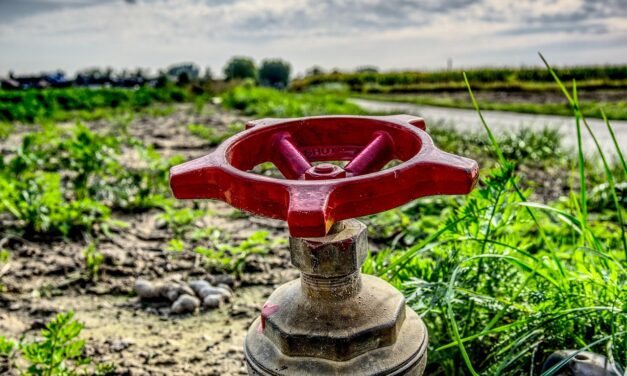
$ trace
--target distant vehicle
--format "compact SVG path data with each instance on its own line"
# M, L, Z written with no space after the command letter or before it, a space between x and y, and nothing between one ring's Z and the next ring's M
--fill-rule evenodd
M41 89L49 87L66 87L72 85L72 81L67 80L64 72L60 71L44 73L38 75L15 76L12 72L9 74L9 79L2 80L1 83L2 88L6 90L25 89L35 88L36 89Z

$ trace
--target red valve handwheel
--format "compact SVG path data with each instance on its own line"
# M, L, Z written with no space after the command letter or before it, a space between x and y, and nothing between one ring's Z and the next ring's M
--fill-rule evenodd
M425 128L423 119L407 115L389 116L328 116L288 119L261 119L247 124L248 129L226 140L211 154L173 167L170 172L170 184L175 197L181 199L219 199L245 211L264 216L288 221L291 237L323 237L336 221L377 213L393 208L423 196L446 194L464 194L471 191L478 177L478 167L475 161L444 152L435 147ZM267 177L247 171L264 162L273 162L286 179ZM343 168L329 163L311 164L319 161L351 161ZM391 160L401 160L400 164L384 170L380 170Z

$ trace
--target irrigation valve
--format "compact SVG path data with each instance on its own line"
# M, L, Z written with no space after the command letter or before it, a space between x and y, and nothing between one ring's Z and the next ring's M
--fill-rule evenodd
M359 273L366 256L368 245L365 225L353 218L388 210L423 196L470 193L477 181L478 167L475 161L444 152L435 147L425 128L424 119L406 115L389 116L327 116L292 119L261 119L247 124L248 129L226 140L213 153L171 168L170 182L174 195L180 199L219 199L250 213L288 221L292 262L301 272L301 278L282 285L271 295L247 333L244 350L249 372L254 375L422 375L427 357L427 332L424 324L415 312L406 306L403 295L381 279ZM272 178L250 172L256 165L271 161L286 178ZM389 168L383 168L393 161L400 162ZM348 162L339 165L331 161Z

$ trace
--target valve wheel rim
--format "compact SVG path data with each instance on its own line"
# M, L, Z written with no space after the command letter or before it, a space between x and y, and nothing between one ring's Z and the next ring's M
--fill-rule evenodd
M324 116L290 119L263 119L247 124L248 129L228 139L208 155L172 168L170 178L171 186L176 198L213 198L222 200L240 209L272 218L287 220L291 235L298 237L323 237L333 224L340 220L367 215L390 209L420 197L437 194L464 194L473 189L479 171L476 162L444 152L438 149L424 129L424 120L406 115L388 116ZM343 145L353 147L353 158L342 170L347 176L332 179L310 180L305 175L316 167L311 162L349 159L339 151L316 159L305 156L311 146L303 142L296 133L303 131L318 135L321 128L354 127L358 125L374 131L359 136L362 140L358 145ZM351 175L350 166L373 142L373 135L391 138L391 150L385 155L385 163L397 158L401 143L405 149L401 164L382 170L382 162L377 160ZM257 165L271 160L287 179L281 179L248 172ZM293 165L279 159L286 149L289 154L285 159L296 158ZM271 145L258 145L254 141L271 140ZM257 145L260 150L251 155L247 149L255 149ZM312 147L337 147L342 145L322 145ZM354 136L339 135L346 140ZM275 144L282 143L278 149ZM403 135L410 137L402 140ZM388 186L397 183L396 187Z

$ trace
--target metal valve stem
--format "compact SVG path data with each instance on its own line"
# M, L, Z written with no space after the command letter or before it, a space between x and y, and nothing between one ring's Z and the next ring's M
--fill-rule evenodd
M413 310L407 307L403 295L378 277L361 274L360 269L366 257L368 247L366 226L357 220L352 219L336 223L326 236L314 238L290 238L290 249L292 262L301 272L301 278L287 283L275 290L264 306L261 317L254 322L248 332L245 345L245 352L249 373L255 375L422 375L426 361L427 333L423 323Z

